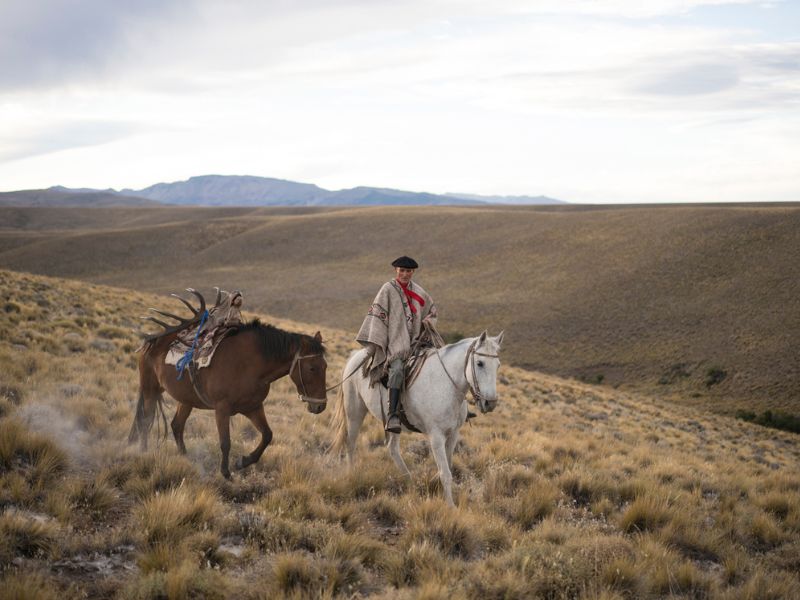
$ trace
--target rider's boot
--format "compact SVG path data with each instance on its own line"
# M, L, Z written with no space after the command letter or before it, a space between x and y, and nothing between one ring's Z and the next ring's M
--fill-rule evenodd
M398 434L401 433L401 422L398 414L398 410L401 390L399 389L390 388L390 398L389 415L385 427L385 431Z

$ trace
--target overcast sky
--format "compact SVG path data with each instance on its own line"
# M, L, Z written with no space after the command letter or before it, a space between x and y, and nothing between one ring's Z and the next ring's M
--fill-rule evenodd
M205 174L257 175L314 183L331 190L366 185L417 191L546 195L575 202L800 201L800 1L646 0L350 0L0 0L0 191L50 187L139 188Z

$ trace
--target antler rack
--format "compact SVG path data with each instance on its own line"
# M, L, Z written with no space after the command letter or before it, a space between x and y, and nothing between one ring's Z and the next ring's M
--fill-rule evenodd
M150 315L141 317L142 320L147 320L155 323L163 328L163 330L155 333L142 333L145 342L152 342L167 335L185 330L201 321L203 316L206 311L206 303L203 295L193 288L187 288L186 291L192 294L199 300L200 305L197 309L188 301L182 297L173 293L171 296L181 301L192 313L192 317L186 318L151 307L149 310L160 315L174 320L178 322L177 324L169 324ZM223 297L227 297L228 293L215 286L216 293L215 305L210 309L213 310L221 305Z

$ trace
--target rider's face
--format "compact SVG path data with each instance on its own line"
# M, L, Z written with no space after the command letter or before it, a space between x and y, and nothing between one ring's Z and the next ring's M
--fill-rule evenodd
M396 275L398 280L404 284L410 283L414 273L414 269L399 267L395 267Z

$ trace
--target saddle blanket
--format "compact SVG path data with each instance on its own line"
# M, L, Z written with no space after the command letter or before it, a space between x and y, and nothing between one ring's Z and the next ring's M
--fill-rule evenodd
M236 330L237 326L231 327L222 326L210 331L202 331L198 337L193 356L193 361L198 369L210 365L215 351L223 339ZM178 334L177 338L171 345L165 359L165 364L176 366L181 358L192 348L197 330L196 326Z

